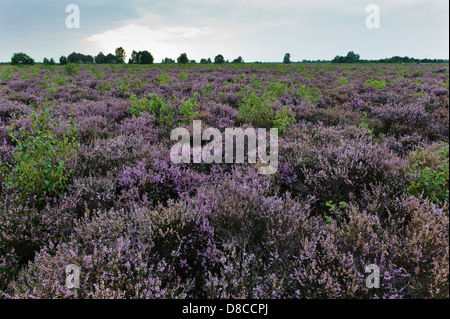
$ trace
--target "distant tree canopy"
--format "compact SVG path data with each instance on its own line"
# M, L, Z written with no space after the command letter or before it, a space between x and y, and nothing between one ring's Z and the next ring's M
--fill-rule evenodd
M337 56L330 62L335 63L356 63L360 61L360 55L358 54L356 54L352 51L348 52L348 53L346 57L341 56Z
M11 64L14 65L33 65L34 63L34 59L31 58L31 57L24 53L20 52L21 53L15 53L11 59Z
M53 58L52 58L49 60L45 57L43 61L43 64L46 65L55 65L55 62Z
M106 56L102 53L104 52L99 52L99 53L95 58L95 63L98 64L102 64L106 63Z
M153 64L154 60L154 59L151 53L145 50L146 51L141 51L137 52L133 50L131 57L131 58L128 63L131 64Z
M232 63L244 63L244 61L242 57L240 55L239 57L233 60Z
M175 64L176 62L176 61L170 58L167 58L167 57L161 61L163 62L161 63L166 64Z
M186 53L182 53L177 59L177 63L182 64L186 64L190 61L189 60Z
M66 65L68 62L67 57L63 56L61 56L59 60L60 65Z
M360 55L351 51L345 56L337 56L332 60L302 60L302 63L392 63L449 63L448 59L418 59L406 56L404 57L397 56L375 60L366 60L360 59ZM125 62L126 54L125 50L121 46L115 50L115 54L110 53L106 55L101 51L94 57L80 53L73 52L67 56L61 56L59 59L59 65L65 65L69 63L78 64L120 64ZM133 51L131 57L128 61L129 64L154 64L154 59L151 53L147 51ZM11 60L11 65L30 65L34 64L34 59L22 52L14 54ZM176 61L170 58L163 59L161 63L166 64L172 64L177 63L181 64L196 63L196 60L189 60L186 53L182 53ZM215 64L229 63L229 61L224 59L223 55L219 54L214 59ZM52 65L56 63L53 58L50 59L44 58L43 65ZM208 64L213 63L210 58L202 58L200 61L201 64ZM286 53L283 60L285 64L291 63L290 59L291 55ZM232 63L244 63L244 59L240 56L232 61ZM257 61L253 63L263 63Z
M74 52L70 54L69 54L67 58L68 62L76 64L93 64L94 62L94 58L90 55L85 55L81 53L78 53Z
M201 64L210 64L212 63L211 58L205 59L207 58L202 58L200 61Z
M214 58L214 63L217 64L221 64L225 63L225 59L224 59L223 55L220 54L218 55Z
M125 50L121 47L120 47L115 50L116 63L121 64L125 63L126 55L126 54Z
M95 58L95 63L98 64L115 64L122 63L120 59L120 62L116 56L110 53L109 54L105 56L103 52L99 52L99 53ZM70 59L69 62L71 62Z
M117 62L116 56L110 53L107 55L106 55L105 59L105 63L108 64L116 64Z

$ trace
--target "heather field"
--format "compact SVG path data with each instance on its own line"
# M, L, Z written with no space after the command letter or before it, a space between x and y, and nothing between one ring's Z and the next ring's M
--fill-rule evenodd
M273 64L247 64L128 65L0 66L0 298L412 298L449 298L449 136L449 64ZM228 128L278 128L278 163L275 174L259 174L260 163L175 163L171 158L171 130L183 127L192 133L194 120L201 121L202 129L215 128L221 132ZM79 267L79 286L76 290L67 285L68 265ZM379 283L367 284L373 266L379 269Z

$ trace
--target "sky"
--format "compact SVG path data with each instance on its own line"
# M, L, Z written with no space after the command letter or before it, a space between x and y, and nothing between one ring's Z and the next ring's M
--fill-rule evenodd
M132 51L149 50L157 63L166 57L175 59L182 53L187 53L189 59L213 58L220 53L230 61L241 55L245 61L281 62L286 52L291 54L291 61L332 59L337 55L346 55L350 50L360 55L362 59L377 59L395 56L406 56L418 58L449 58L449 2L445 0L251 0L177 0L155 1L133 0L0 0L0 62L8 62L15 52L25 52L37 61L42 61L44 57L58 59L62 55L66 56L72 52L79 52L95 56L99 52L114 53L116 47L124 47L129 59ZM73 11L65 12L70 3L79 7L79 28L68 28L66 20L73 17ZM379 7L379 26L370 29L366 22L372 20L374 11L366 12L366 7L373 3Z

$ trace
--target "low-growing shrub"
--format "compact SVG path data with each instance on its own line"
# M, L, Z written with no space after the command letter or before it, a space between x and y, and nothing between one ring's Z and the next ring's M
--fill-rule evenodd
M193 97L186 100L182 100L179 106L178 107L178 111L182 117L181 124L187 124L198 115L198 111L200 110L200 106L196 103L199 97L199 93L195 92Z
M409 179L408 192L413 195L428 198L434 202L441 205L449 201L449 147L447 143L439 146L435 145L426 149L419 147L416 151L411 153L408 163L405 168L405 177Z
M273 123L274 127L278 128L280 133L282 134L286 132L295 122L295 117L294 113L291 109L286 106L283 106L282 109L276 112Z
M162 125L171 126L175 125L176 109L171 106L169 102L159 97L155 94L151 94L149 99L145 98L139 99L133 95L130 96L132 106L127 108L133 116L140 116L142 112L147 112L155 116L156 122Z
M365 83L365 87L371 87L377 90L383 90L387 85L385 80L384 79L382 80L370 79L372 80L367 80Z
M20 192L22 200L31 200L33 196L37 196L38 200L42 200L45 194L51 195L60 191L64 190L75 167L75 163L79 144L76 139L77 130L76 125L71 119L66 123L61 122L58 118L53 115L54 110L52 107L44 105L42 109L38 111L34 111L29 115L30 127L17 127L18 125L14 123L7 128L15 146L15 150L13 155L14 159L13 163L10 168L9 174L6 176L5 187L12 187Z

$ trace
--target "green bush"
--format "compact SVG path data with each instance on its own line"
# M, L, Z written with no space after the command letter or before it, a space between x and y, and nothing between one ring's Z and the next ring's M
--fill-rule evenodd
M405 176L409 178L408 190L410 194L417 196L422 195L428 198L438 204L442 204L449 201L449 148L448 144L444 144L438 147L434 146L429 149L417 148L419 149L410 155L409 163L405 168Z
M270 82L267 87L268 94L275 96L281 96L281 95L289 93L290 89L291 89L289 84L279 81L275 82Z
M276 112L273 124L279 130L281 134L285 133L295 122L295 115L293 111L289 108L287 106L283 106L282 109L277 112Z
M132 106L127 108L132 116L139 117L142 112L147 112L155 116L155 122L161 125L166 126L173 126L175 123L176 109L170 106L169 102L159 97L155 94L151 94L149 99L146 98L140 99L133 95L132 94L130 98Z
M15 53L11 59L11 64L14 65L34 65L34 59L33 59L26 54L21 52L19 53Z
M322 97L322 93L320 89L316 87L309 87L305 85L300 85L297 91L296 92L296 96L300 98L308 101L314 104L317 104Z
M133 116L139 117L141 113L146 111L152 114L151 110L151 106L150 102L147 98L139 99L134 95L131 95L130 98L132 106L128 106L127 109L131 112L129 113Z
M42 200L44 195L51 195L65 188L73 169L79 145L75 138L77 131L76 125L70 118L67 127L60 123L57 117L52 116L53 109L49 106L45 106L41 111L33 111L30 115L31 127L20 127L14 122L7 128L8 134L16 145L13 156L14 162L8 167L5 166L2 168L8 171L5 175L5 188L11 187L19 191L23 200L27 200L36 195L38 201ZM62 131L58 135L56 131Z
M182 117L182 123L186 123L185 124L191 120L198 115L198 111L200 110L200 106L196 103L199 97L199 93L195 92L194 97L190 98L187 100L182 100L178 108L179 113Z
M345 79L343 75L340 75L339 80L339 82L343 85L348 85L349 83L349 81Z
M74 75L78 75L79 71L76 65L70 62L65 65L64 66L64 71L67 75L71 76Z
M373 79L371 80L367 80L365 83L365 87L372 87L378 90L380 90L384 89L387 85L385 80L377 80Z
M273 117L272 98L264 95L260 96L254 92L250 92L247 96L244 97L243 101L239 107L239 111L238 120L244 123L248 123L252 124L257 127L269 127L272 125Z
M179 77L180 81L181 81L185 80L189 78L189 72L186 70L182 70L181 72L180 70Z
M160 85L167 84L165 85L170 85L173 81L173 79L164 71L162 71L160 75L157 79Z

